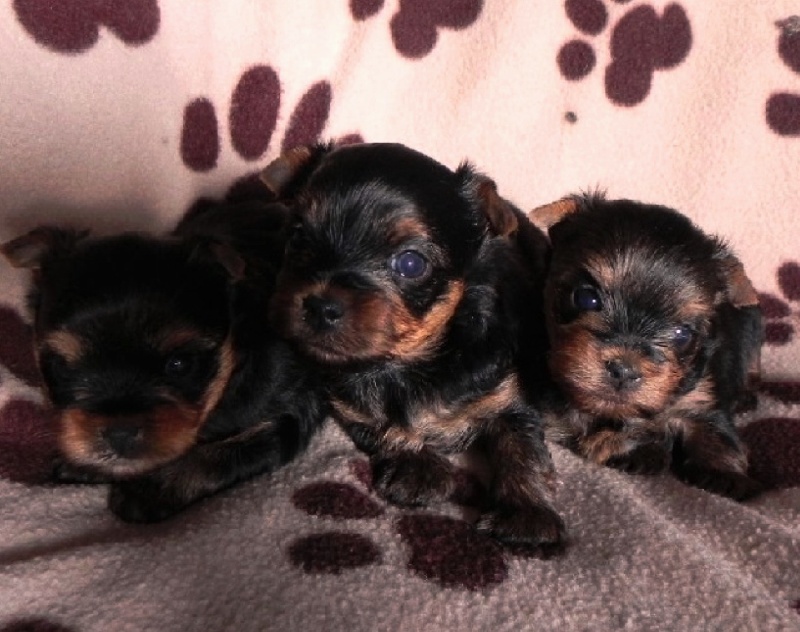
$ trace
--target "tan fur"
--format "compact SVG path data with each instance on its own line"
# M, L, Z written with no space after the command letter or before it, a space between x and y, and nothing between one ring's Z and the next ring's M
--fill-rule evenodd
M75 363L82 357L86 350L84 341L80 337L73 333L62 329L47 334L42 343L42 346L47 347L62 357L69 363Z
M567 215L574 212L578 209L578 203L576 199L572 198L565 198L538 207L528 212L528 219L538 228L547 234L549 228L561 221Z
M227 338L220 349L219 356L219 365L217 373L211 382L207 387L203 403L202 416L203 421L219 402L227 386L236 363L235 352L233 349L231 339Z
M755 306L759 304L758 295L750 280L747 276L742 264L733 254L728 254L721 262L722 267L727 283L727 296L725 297L734 307L740 307Z
M409 360L424 357L436 349L444 336L448 324L452 318L463 295L464 289L464 283L460 280L455 280L450 282L443 295L419 321L398 305L392 313L396 341L390 349L390 353L405 360Z
M299 146L288 150L275 159L264 168L260 174L260 178L273 194L280 195L286 185L291 179L296 171L311 157L311 148L303 146Z
M70 408L63 411L60 417L59 441L62 452L72 461L78 464L96 467L101 470L119 475L134 475L143 473L179 457L195 445L196 437L203 420L201 413L194 407L173 403L157 407L142 416L143 450L141 455L135 459L125 459L116 456L106 447L101 435L102 431L121 421L110 416L89 413L81 409Z

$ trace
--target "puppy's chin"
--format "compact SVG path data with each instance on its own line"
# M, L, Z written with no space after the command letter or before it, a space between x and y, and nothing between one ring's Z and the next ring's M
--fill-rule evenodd
M662 402L641 401L636 397L615 393L610 387L606 389L597 391L580 387L572 383L561 381L562 386L572 404L578 409L595 417L600 417L610 419L621 420L651 415L666 406L666 397Z
M137 416L137 426L132 430L130 418L121 421L113 417L100 415L75 408L65 410L60 416L60 448L65 457L74 464L114 477L126 478L139 476L164 465L182 456L195 446L198 432L203 420L202 412L190 406L171 404L155 408L147 414ZM122 422L130 428L127 433L114 435L114 430L120 427Z

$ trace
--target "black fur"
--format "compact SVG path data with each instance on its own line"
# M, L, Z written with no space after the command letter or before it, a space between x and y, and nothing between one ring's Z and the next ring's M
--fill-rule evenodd
M562 545L565 527L552 505L553 470L537 411L529 405L516 381L521 322L536 317L538 275L522 262L515 245L516 239L538 240L538 259L543 259L543 236L526 224L519 231L520 212L496 194L493 183L465 163L454 172L426 156L401 145L367 144L340 148L318 146L305 151L308 163L295 164L296 174L287 176L288 158L265 170L264 179L279 195L291 190L294 229L272 304L273 321L301 350L316 359L325 373L335 416L360 449L371 455L375 489L388 500L403 505L421 505L453 493L453 468L444 455L482 444L495 475L490 485L493 503L478 525L501 540L537 546ZM425 259L425 272L418 277L404 278L392 266L410 250ZM418 345L407 342L422 331ZM485 401L486 410L474 411Z
M35 269L30 303L34 311L37 352L47 393L62 422L61 444L70 447L57 471L63 479L111 480L109 504L112 511L125 521L150 522L168 518L189 504L257 474L271 472L302 453L327 413L318 382L303 360L263 322L283 248L284 210L280 206L255 204L231 205L207 202L183 219L172 236L158 237L135 234L85 240L62 229L38 229L3 246L3 251L15 264ZM81 432L81 423L92 425L78 438L66 436L68 426ZM186 437L177 435L182 412L187 410ZM69 332L68 344L52 340L53 332ZM164 334L176 336L173 348L164 348ZM102 440L115 432L120 429L113 446ZM216 399L208 395L213 388L222 392ZM77 415L78 422L63 421L69 415ZM222 353L229 347L231 362Z
M600 196L573 197L571 210L550 225L551 253L545 295L550 341L550 367L559 386L550 405L548 435L593 461L632 472L656 472L669 468L687 483L740 499L758 493L759 485L748 477L746 451L737 435L733 415L749 397L757 370L762 337L761 316L754 291L739 262L725 245L704 233L674 209L626 200L607 200ZM537 223L537 210L530 217Z

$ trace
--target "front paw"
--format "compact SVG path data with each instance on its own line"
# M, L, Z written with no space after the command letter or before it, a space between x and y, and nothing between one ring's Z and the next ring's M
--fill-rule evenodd
M673 467L676 477L688 484L701 489L739 501L754 497L764 490L764 486L759 482L740 472L718 470L709 468L692 460L688 460Z
M567 540L566 528L563 520L553 508L545 505L521 507L502 506L484 514L477 524L477 529L481 532L488 534L507 545L530 552L536 552L545 557L549 557L563 553Z
M108 476L86 468L75 465L65 460L59 459L54 462L50 477L52 481L64 484L106 484L110 483L112 479Z
M162 521L179 512L185 505L175 499L157 484L146 480L131 480L112 484L109 491L108 504L110 510L123 521L133 523L150 523Z
M446 498L452 493L454 486L453 469L449 462L432 452L424 450L419 452L405 452L389 456L374 457L372 463L374 488L383 498L392 503L403 506L423 506L435 500Z
M671 455L667 447L657 443L650 443L637 446L628 452L610 457L604 464L608 466L632 474L640 474L644 475L655 474L665 471L669 466Z

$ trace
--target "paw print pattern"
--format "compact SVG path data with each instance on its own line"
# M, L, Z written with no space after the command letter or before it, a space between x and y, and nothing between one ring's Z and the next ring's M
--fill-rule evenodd
M307 514L333 521L368 525L370 521L390 521L393 529L410 552L407 569L416 575L444 586L475 591L498 585L506 579L508 570L504 549L493 539L477 532L472 525L462 520L440 515L404 512L398 508L386 506L355 486L363 486L367 492L371 491L371 472L369 463L363 459L353 459L350 464L351 482L319 481L300 487L292 496L293 506ZM339 574L350 568L382 563L383 556L378 544L367 536L348 530L339 529L316 533L296 539L288 548L288 556L293 565L309 573ZM464 488L453 498L459 503L465 499L475 500L475 483L468 474L459 476L459 484Z
M678 3L666 6L661 16L651 5L640 5L630 9L615 23L610 36L610 62L605 70L605 92L610 101L620 106L631 107L639 104L645 100L650 91L655 71L675 68L684 61L692 47L692 34L690 22L684 9ZM562 76L569 81L581 80L590 74L596 65L597 59L593 46L583 39L574 39L562 45L556 60ZM585 36L596 37L606 29L609 21L609 12L602 0L566 0L565 11L570 22Z
M771 130L780 136L800 136L800 93L776 92L769 97L766 104L766 121ZM776 23L780 30L778 42L778 52L783 63L795 73L800 74L800 16L792 16Z
M231 145L236 154L245 161L252 162L262 158L270 146L277 123L281 104L281 85L277 73L268 65L256 65L246 70L237 81L232 93L228 110L228 123ZM215 169L222 149L217 110L211 100L205 97L198 97L187 104L184 109L180 145L180 154L185 167L200 174ZM323 80L312 85L304 94L291 114L281 147L282 151L301 144L309 144L318 141L328 121L332 99L332 89L330 83ZM227 200L252 199L263 195L263 187L258 180L258 173L250 173L236 181L228 192ZM354 133L337 140L341 144L363 142L359 134Z
M20 24L39 44L56 52L66 54L78 54L86 51L96 44L100 36L101 27L105 27L128 46L139 46L153 39L159 29L160 12L157 0L73 0L14 0L13 7Z
M463 30L472 25L477 19L483 9L483 0L400 0L398 11L391 17L390 30L395 49L404 57L412 59L422 58L431 52L437 44L439 29ZM362 21L374 16L383 8L384 0L350 0L350 11L355 20Z
M12 397L0 411L0 478L24 483L41 483L49 480L58 449L52 419L45 409L33 401ZM10 306L0 306L0 364L12 375L29 386L39 387L41 383L33 353L32 330Z
M800 323L800 264L791 260L783 264L777 270L777 280L783 299L772 294L766 293L759 293L759 300L765 322L765 343L774 346L781 346L789 344L793 339Z
M16 619L5 624L0 628L0 632L73 632L74 628L68 627L48 619L36 617L32 618Z

